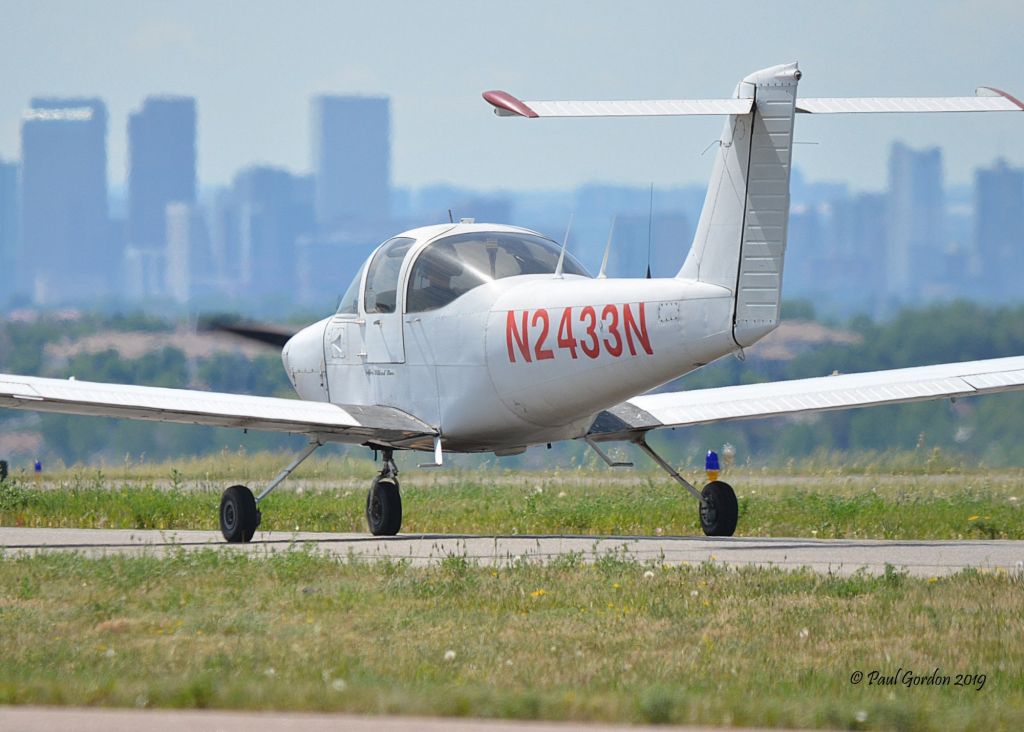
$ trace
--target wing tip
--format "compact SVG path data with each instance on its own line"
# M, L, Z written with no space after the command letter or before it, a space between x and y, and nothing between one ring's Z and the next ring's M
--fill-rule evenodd
M483 92L482 97L495 108L495 112L502 116L518 116L530 118L536 118L540 116L523 101L502 90L491 90Z
M992 95L1002 97L1013 103L1023 111L1024 111L1024 104L1021 100L1005 91L994 87L982 86L976 92L976 94L988 96ZM987 94L982 94L982 92L987 92Z

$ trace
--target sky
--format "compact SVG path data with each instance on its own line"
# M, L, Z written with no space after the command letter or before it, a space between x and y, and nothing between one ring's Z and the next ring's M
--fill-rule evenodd
M198 174L203 185L226 184L243 166L262 162L304 173L310 169L309 97L319 93L387 94L392 99L392 179L396 185L418 187L440 182L484 190L562 190L590 182L667 186L706 182L713 155L701 153L717 138L722 122L714 118L545 120L496 118L479 94L498 88L527 99L722 98L749 72L779 63L798 61L804 74L799 93L804 96L892 96L971 95L976 85L996 86L1024 99L1024 3L1017 0L843 2L790 0L786 3L574 0L441 2L414 1L130 0L0 0L0 67L6 70L0 95L0 157L20 158L20 118L33 95L98 95L107 102L110 185L124 184L127 116L150 94L193 94L198 100ZM1013 165L1024 166L1024 115L859 115L798 118L794 162L810 180L844 180L860 191L885 187L888 146L896 138L915 146L942 145L948 184L970 183L974 169L1002 155Z

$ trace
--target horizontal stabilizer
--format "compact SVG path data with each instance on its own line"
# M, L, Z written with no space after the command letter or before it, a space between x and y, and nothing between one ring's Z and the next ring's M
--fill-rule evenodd
M522 101L505 92L499 91L487 91L482 97L493 106L496 114L500 116L543 117L598 117L720 115L744 114L751 111L753 99L669 100L581 101Z
M969 97L873 97L851 98L799 98L796 103L796 112L801 113L826 114L855 113L910 113L955 112L1016 111L1024 111L1024 104L1004 92L988 88L980 88L977 96Z
M737 99L673 100L575 101L523 101L503 91L489 91L482 94L498 116L545 117L594 117L724 115L746 114L751 111L754 100L749 98ZM1024 111L1024 103L1007 93L994 88L980 87L976 96L954 97L861 97L839 98L797 98L796 113L822 114L873 113L995 112L1006 111Z

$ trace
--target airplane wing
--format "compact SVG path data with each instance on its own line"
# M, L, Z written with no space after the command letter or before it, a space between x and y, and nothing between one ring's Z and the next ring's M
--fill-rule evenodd
M946 398L962 397L1024 389L1024 356L995 359L775 382L642 395L629 400L601 413L592 426L588 438L595 441L633 440L652 429L695 425L742 419L789 415Z
M238 428L309 435L324 442L365 443L400 446L422 441L429 445L436 430L405 412L390 407L342 405L287 399L190 390L125 385L0 374L0 407L25 410Z

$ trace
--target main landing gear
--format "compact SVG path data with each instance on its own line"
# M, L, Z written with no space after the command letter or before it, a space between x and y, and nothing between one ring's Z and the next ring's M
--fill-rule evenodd
M699 516L702 529L707 536L732 536L736 528L738 517L738 503L732 487L723 481L717 480L718 469L716 456L713 470L708 465L708 473L711 480L700 492L652 449L642 437L635 443L674 479L690 492L699 502Z
M268 495L323 443L313 439L304 451L256 496L244 485L231 486L223 493L220 506L220 527L225 540L230 543L245 543L251 541L261 521L261 514L257 506ZM402 519L402 508L399 490L398 470L393 460L393 449L382 448L384 465L380 473L373 481L367 497L366 516L371 533L377 536L393 536L400 530Z
M709 453L709 461L707 467L710 481L701 492L684 478L646 443L642 437L636 440L637 445L675 480L699 501L699 515L702 528L706 536L730 536L734 534L738 518L738 503L731 485L717 479L718 470L717 455ZM633 463L613 461L592 439L585 439L591 448L611 467L630 467ZM714 455L714 465L710 464L712 455Z
M729 484L717 479L718 468L716 455L714 468L708 467L709 478L713 478L700 492L663 459L641 437L636 444L674 479L690 492L699 502L699 516L702 529L707 536L724 537L732 536L736 528L738 517L738 505L735 493Z

